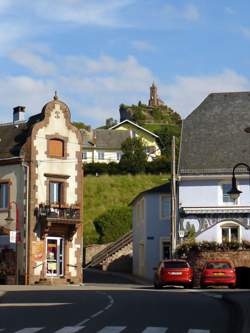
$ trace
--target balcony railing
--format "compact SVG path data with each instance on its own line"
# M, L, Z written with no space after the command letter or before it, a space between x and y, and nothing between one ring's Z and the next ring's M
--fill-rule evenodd
M73 206L69 207L58 207L51 205L46 205L40 204L38 210L38 216L41 217L45 217L48 219L55 219L74 220L79 220L80 218L80 208L78 207Z

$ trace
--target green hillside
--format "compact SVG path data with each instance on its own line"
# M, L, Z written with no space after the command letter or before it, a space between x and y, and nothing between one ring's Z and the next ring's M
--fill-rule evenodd
M116 207L127 206L133 199L136 195L145 190L162 184L169 179L169 175L139 175L131 176L133 175L112 176L104 175L99 177L93 176L88 176L84 178L84 245L96 243L98 238L92 221L98 216L106 211L107 209Z

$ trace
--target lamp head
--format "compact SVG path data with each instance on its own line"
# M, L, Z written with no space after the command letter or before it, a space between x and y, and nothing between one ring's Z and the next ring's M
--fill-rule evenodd
M241 191L237 188L236 179L234 175L233 174L232 181L232 189L231 187L230 191L226 192L231 196L229 197L233 200L237 200L242 192L243 191Z

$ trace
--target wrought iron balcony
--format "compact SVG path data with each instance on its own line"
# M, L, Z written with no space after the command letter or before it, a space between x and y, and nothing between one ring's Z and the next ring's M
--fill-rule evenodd
M40 204L38 208L37 215L41 218L45 218L48 220L80 220L80 208L75 206L65 207L60 206L56 205L48 205Z

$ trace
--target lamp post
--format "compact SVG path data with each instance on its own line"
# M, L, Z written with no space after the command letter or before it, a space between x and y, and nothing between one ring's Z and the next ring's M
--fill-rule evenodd
M17 203L15 201L11 201L9 204L8 211L8 215L6 219L4 220L10 223L14 221L14 220L11 215L11 212L12 204L15 204L16 210L16 214L15 218L16 224L16 237L15 241L16 245L16 284L18 284L18 257L17 253L18 249L18 244L20 240L19 220L19 212Z
M246 167L247 170L250 176L250 166L245 163L238 163L233 167L232 182L232 188L227 192L233 200L237 200L242 192L237 187L236 179L235 175L235 171L237 167L242 166Z

